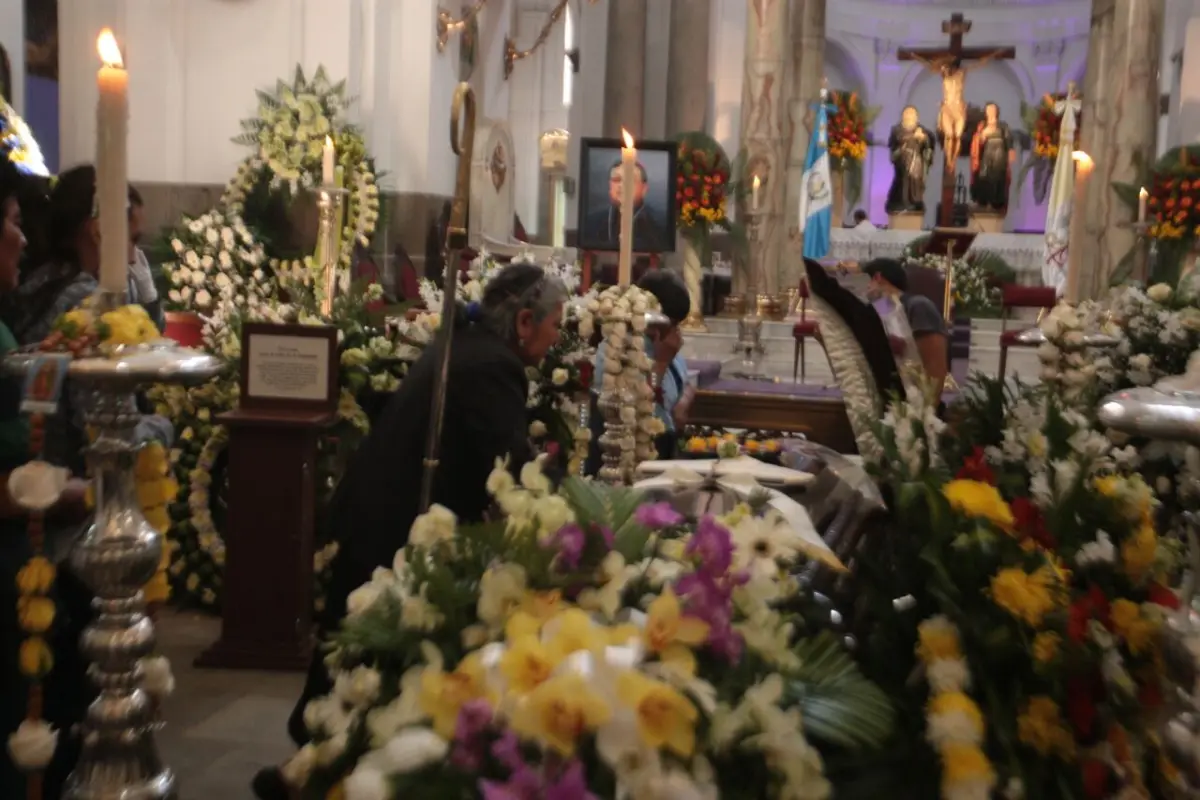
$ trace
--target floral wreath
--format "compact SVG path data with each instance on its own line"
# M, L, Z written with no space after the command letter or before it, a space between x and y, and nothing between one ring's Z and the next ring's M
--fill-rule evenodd
M45 163L43 154L29 126L4 99L0 96L0 152L6 152L8 158L22 173L42 177L49 177L50 173Z

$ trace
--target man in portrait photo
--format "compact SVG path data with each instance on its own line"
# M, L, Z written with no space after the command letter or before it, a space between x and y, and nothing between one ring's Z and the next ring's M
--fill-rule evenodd
M610 247L614 249L619 248L622 194L622 165L618 158L608 169L608 197L602 207L589 210L585 218L582 241L585 245L600 248ZM633 223L633 251L640 253L660 253L670 249L666 240L667 224L644 201L650 186L645 168L640 161L635 164L633 172L635 183L633 193L634 218Z

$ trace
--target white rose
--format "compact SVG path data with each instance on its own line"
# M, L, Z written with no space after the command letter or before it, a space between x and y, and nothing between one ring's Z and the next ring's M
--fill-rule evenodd
M204 229L204 225L198 220L194 220L188 224L188 228L191 233L196 234L200 234Z
M214 245L218 242L220 237L218 232L214 228L210 228L205 232L205 237L208 243Z
M201 261L194 251L188 251L184 257L185 264L194 269L199 267Z
M222 250L218 256L218 262L223 269L228 269L232 267L232 259L228 251Z
M359 666L348 672L340 672L336 677L334 685L334 694L348 705L359 708L365 707L371 704L378 695L381 684L381 677L378 671L366 666Z
M173 239L171 244L173 251L177 254L182 254L185 248L181 240L177 239Z
M33 511L44 511L54 505L62 494L70 477L69 470L53 466L43 460L35 460L18 467L11 472L8 483L8 492L13 501L22 508Z
M376 754L377 763L385 769L388 774L407 774L444 760L448 752L448 743L433 731L423 727L414 727L402 731L390 740L382 750Z
M230 288L232 286L232 282L228 275L224 273L218 273L215 278L215 284L220 289Z
M316 763L316 747L310 743L301 748L297 753L282 766L281 771L284 781L290 786L296 788L302 788L306 783Z
M1159 283L1149 287L1146 291L1146 296L1151 300L1157 303L1164 303L1169 299L1172 293L1172 289L1167 283Z
M196 264L194 271L192 272L190 280L193 286L200 287L205 284L207 277L204 271Z
M211 269L214 265L214 258L210 255L206 254L201 258L200 262L202 267L206 270Z
M424 547L430 547L440 541L447 541L453 538L457 521L456 516L448 509L438 504L434 504L427 513L420 516L415 520L410 530L409 542L414 545Z
M175 682L169 661L166 657L157 656L141 659L142 677L142 688L155 698L160 700L169 696L174 692Z
M389 800L392 794L391 788L385 774L374 766L360 763L344 781L345 800Z
M18 768L28 771L41 770L49 764L56 748L58 732L43 720L26 720L22 721L17 729L8 739L8 752Z
M197 291L195 299L197 305L202 308L208 307L211 304L212 298L210 294L207 290L201 289Z
M227 248L233 248L235 245L234 233L232 229L226 227L221 230L221 238L223 245Z
M552 383L557 386L564 386L569 379L569 372L563 368L555 368L552 373Z

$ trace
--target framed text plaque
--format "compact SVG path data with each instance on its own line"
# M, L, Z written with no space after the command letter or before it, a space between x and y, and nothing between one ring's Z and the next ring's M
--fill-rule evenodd
M280 410L335 413L339 398L338 384L337 328L331 326L281 325L266 323L246 323L242 328L240 408L250 411Z

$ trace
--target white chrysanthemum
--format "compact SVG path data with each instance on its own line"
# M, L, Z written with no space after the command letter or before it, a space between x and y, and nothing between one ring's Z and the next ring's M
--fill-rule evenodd
M424 547L430 547L439 542L448 541L453 538L457 524L457 519L453 512L441 505L435 503L427 512L415 519L409 534L409 542L415 546Z

